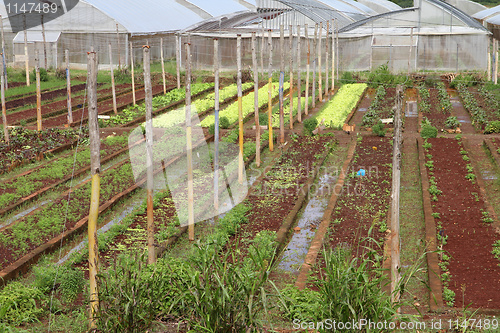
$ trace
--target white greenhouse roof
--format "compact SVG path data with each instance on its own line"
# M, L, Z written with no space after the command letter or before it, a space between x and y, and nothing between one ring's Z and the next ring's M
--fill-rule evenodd
M492 16L486 19L487 22L494 25L500 25L500 13L497 14Z
M377 13L372 9L367 6L366 6L359 2L352 0L339 0L339 1L348 5L354 8L355 12L359 12L364 14L367 15L373 15ZM336 8L338 1L330 0L318 0L318 2L321 2L333 8Z
M391 1L387 0L359 0L357 1L371 8L377 12L378 13L383 13L402 9L402 7Z
M27 33L27 41L28 43L39 42L44 42L42 32L38 31L32 31L28 30ZM45 34L45 38L46 42L53 43L57 42L61 34L61 32L48 31ZM13 43L24 43L24 32L22 31L17 33L13 40Z
M203 0L180 0L182 1L176 0L183 5L184 1L192 4L200 8L204 11L209 14L213 17L231 13L246 10L249 8L233 0L209 0L211 1Z
M475 19L483 20L491 16L494 16L500 13L500 5L497 6L483 10L472 15L472 17L477 18Z
M131 33L146 33L166 31L172 31L184 28L199 21L204 20L201 16L189 9L173 0L144 0L140 1L132 0L84 0L107 15L125 27L126 30Z

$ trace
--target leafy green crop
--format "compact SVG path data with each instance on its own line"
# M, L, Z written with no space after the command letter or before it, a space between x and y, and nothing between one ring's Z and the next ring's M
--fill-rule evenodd
M335 95L331 101L329 101L325 108L318 113L315 117L318 121L325 119L325 125L330 128L341 129L348 115L355 106L367 86L365 83L356 83L354 84L344 84Z

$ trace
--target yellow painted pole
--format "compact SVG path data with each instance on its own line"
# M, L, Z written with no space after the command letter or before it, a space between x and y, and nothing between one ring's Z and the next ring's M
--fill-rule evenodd
M99 304L98 289L96 277L98 272L98 254L97 231L97 223L99 206L100 188L100 155L99 148L100 144L97 114L97 56L95 52L88 52L88 86L89 106L88 110L89 114L89 133L91 156L91 173L92 177L91 198L91 202L89 214L88 227L89 259L88 258L89 268L90 298L90 330L96 329L97 316Z
M269 140L269 149L271 152L274 150L273 145L273 139L272 116L272 31L270 28L268 31L268 40L269 60L269 64L268 71L269 75L268 86L268 120Z

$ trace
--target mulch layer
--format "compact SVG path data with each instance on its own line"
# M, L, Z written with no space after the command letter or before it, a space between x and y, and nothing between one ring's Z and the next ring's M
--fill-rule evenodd
M428 139L432 146L430 150L434 162L433 175L436 179L438 189L442 191L433 209L435 213L439 213L443 229L438 231L448 238L444 249L451 258L448 266L451 277L449 288L455 292L455 307L463 307L472 303L473 308L500 308L500 263L492 254L492 244L499 238L491 226L482 222L482 211L485 207L479 186L464 178L467 174L466 163L459 152L463 148L456 139Z

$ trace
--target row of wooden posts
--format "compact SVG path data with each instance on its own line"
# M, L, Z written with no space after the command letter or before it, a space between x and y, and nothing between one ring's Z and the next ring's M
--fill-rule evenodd
M100 186L99 131L97 116L97 56L95 52L88 52L89 137L90 137L92 185L91 202L88 225L89 249L89 268L91 313L90 322L91 328L95 328L98 305L98 289L96 279L98 266L97 226ZM150 68L150 51L149 46L143 46L146 119L147 194L147 232L148 264L153 264L156 260L154 238L153 200L153 170L152 97L152 90ZM188 236L190 240L194 240L194 189L193 191L191 100L191 69L192 65L190 43L185 43L186 59L185 63L186 69L185 83L186 91L185 113L186 123L186 141L188 189ZM214 207L218 212L219 204L218 189L219 159L219 42L216 37L214 41L215 109L215 131L214 178ZM244 180L243 141L243 127L241 41L241 35L237 35L237 90L239 117L238 123L239 131L239 159L238 179L241 184ZM252 33L252 57L255 95L254 106L256 129L256 163L260 167L260 134L258 98L259 82L256 49L256 33ZM269 149L273 152L272 114L272 31L268 30L268 44L270 51L269 62L268 109ZM285 68L284 61L284 30L282 25L280 30L281 60L280 101L279 105L280 123L280 142L284 143L283 81ZM330 91L328 83L328 50L326 64L326 81L324 95L322 89L322 78L320 70L318 80L320 101L334 90L335 85L334 81L335 71L334 61L335 47L332 39L332 82ZM322 24L316 25L315 36L320 41L314 40L314 56L318 55L318 67L321 68L321 38ZM311 45L307 37L308 56L306 80L306 100L309 96L309 88ZM298 120L302 121L300 108L301 88L301 74L299 68L297 81L299 104ZM290 55L290 100L292 102L293 90L293 59ZM313 107L315 103L316 66L313 72ZM293 129L293 113L290 112L290 129ZM292 35L290 35L290 54L293 55L292 44ZM308 103L306 103L304 114L308 114ZM300 51L301 46L299 37L298 50ZM308 32L306 24L305 28L306 38ZM327 38L326 48L330 47ZM330 25L327 21L327 31ZM178 85L180 80L178 74Z

